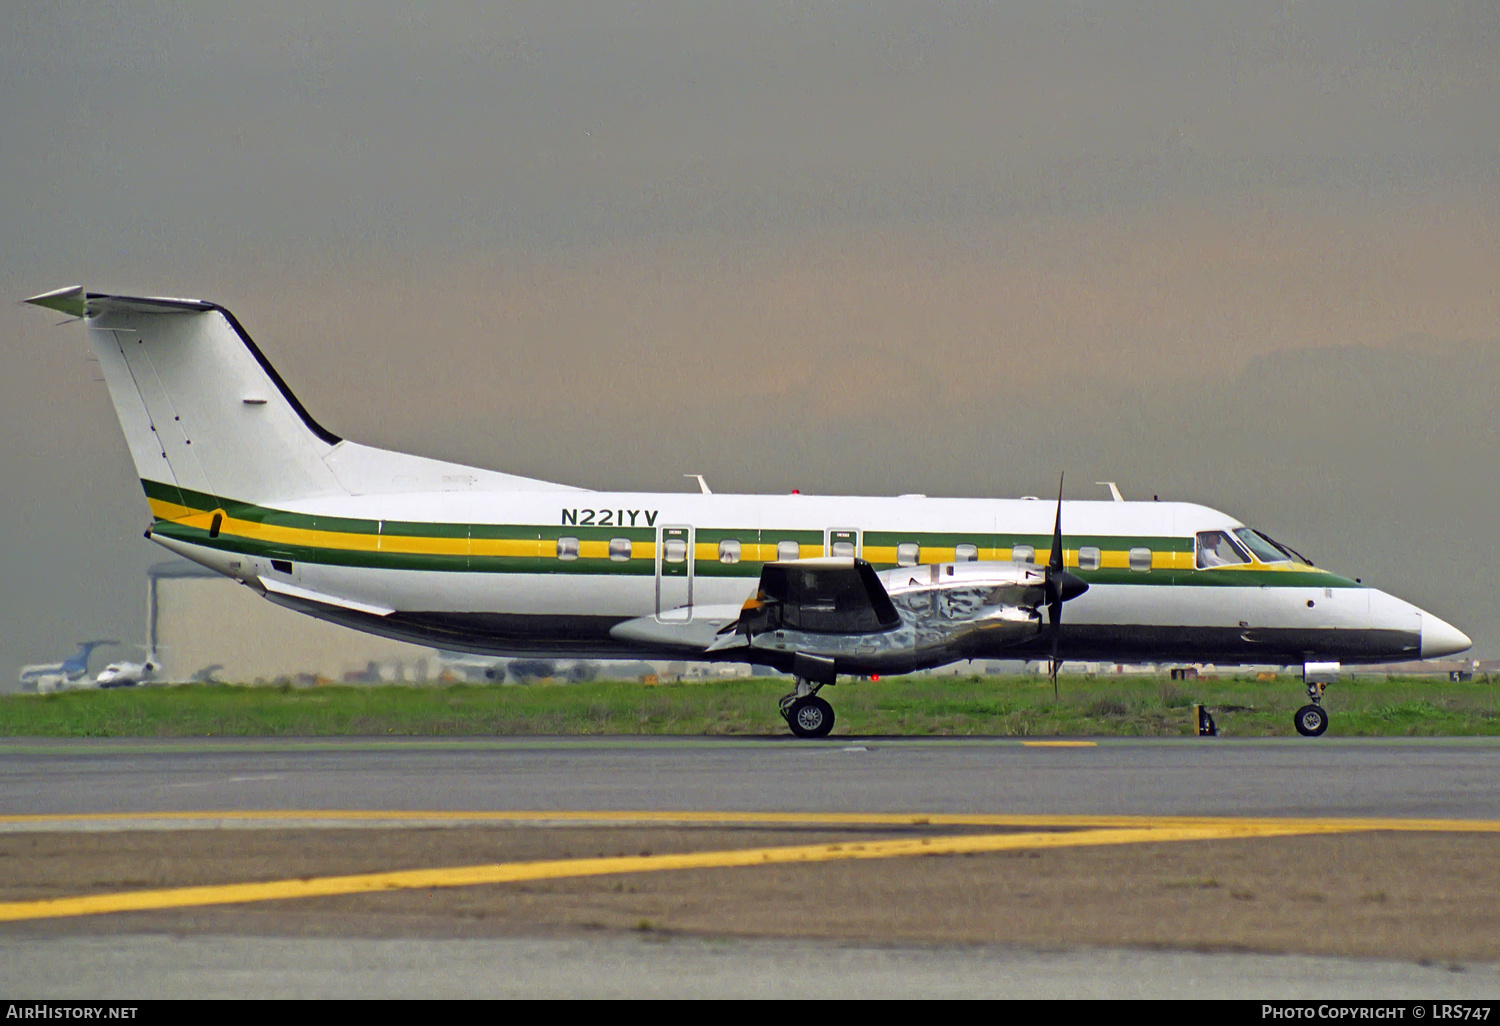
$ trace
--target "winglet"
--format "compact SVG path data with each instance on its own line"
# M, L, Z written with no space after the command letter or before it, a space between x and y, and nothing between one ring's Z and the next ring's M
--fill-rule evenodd
M86 296L82 285L59 289L26 299L23 302L63 313L73 317L82 318L85 314Z

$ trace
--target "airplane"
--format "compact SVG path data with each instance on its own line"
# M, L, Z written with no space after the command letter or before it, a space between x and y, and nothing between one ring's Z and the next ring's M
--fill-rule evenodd
M119 644L114 639L98 639L79 642L77 651L65 660L55 663L30 665L21 668L19 682L24 690L47 693L76 684L87 677L89 660L93 650L98 647Z
M972 657L1048 661L1054 676L1062 660L1302 664L1309 701L1293 717L1300 734L1320 736L1329 722L1322 701L1329 666L1445 656L1471 647L1462 631L1410 603L1319 567L1293 549L1215 509L1184 502L1064 501L1060 480L1058 500L733 494L601 492L365 446L337 436L315 420L231 312L203 300L94 293L72 286L25 301L82 320L111 397L152 514L144 537L253 589L278 605L375 634L444 649L500 656L720 660L770 666L795 678L778 707L794 735L821 738L834 727L834 709L818 692L838 679L914 671Z
M109 663L94 679L94 686L105 689L136 686L154 677L161 666L154 652L149 652L142 662L122 661Z

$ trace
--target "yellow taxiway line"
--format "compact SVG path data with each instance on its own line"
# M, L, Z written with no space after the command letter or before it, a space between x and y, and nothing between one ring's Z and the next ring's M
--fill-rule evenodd
M134 891L0 903L0 922L419 889L428 889L653 872L907 857L988 853L1012 850L1291 836L1397 829L1497 832L1500 824L1491 821L1407 820L1172 818L1127 817L1138 821L1134 826L1084 826L1076 821L1090 817L992 817L1011 821L1048 819L1051 827L1070 819L1073 830L953 836L938 836L652 855L534 861ZM975 817L945 816L870 817L784 814L756 814L756 822L898 822L907 824L972 822ZM636 822L657 817L665 821L746 822L751 814L679 813L634 814ZM510 813L497 816L566 819L558 813ZM595 813L587 814L595 822L607 819L607 814Z
M945 836L654 855L534 861L137 891L0 903L0 922L381 892L395 890L444 888L620 874L918 856L987 853L1007 850L1288 835L1315 832L1338 832L1336 825L1315 831L1306 826L1216 826L1089 830L1069 833L1016 833L950 837Z

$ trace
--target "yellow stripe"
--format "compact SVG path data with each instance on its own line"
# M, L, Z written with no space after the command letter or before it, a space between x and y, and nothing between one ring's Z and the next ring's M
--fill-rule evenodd
M154 517L158 519L176 521L185 521L187 517L199 512L191 507L187 507L154 498L148 498L148 504Z
M557 549L552 541L412 537L335 532L258 523L225 516L220 533L271 543L333 549L438 555L535 556L555 557ZM202 511L154 498L147 500L154 517L208 531L215 511ZM1151 569L1195 569L1194 552L1153 551ZM920 545L918 562L922 565L955 561L954 546ZM1214 568L1218 571L1247 570L1272 570L1294 572L1327 572L1297 564L1285 563L1267 564L1255 563ZM775 542L742 545L742 560L764 562L777 559ZM897 563L896 546L864 546L863 558L875 563ZM1100 567L1106 569L1129 569L1129 550L1102 550ZM1010 562L1015 557L1013 548L979 548L976 555L979 561ZM607 541L581 541L579 558L608 559ZM706 562L719 561L716 543L695 544L695 559ZM631 559L655 559L655 544L650 542L633 542ZM825 552L822 543L800 544L799 558L821 557ZM1077 549L1064 550L1064 566L1078 567Z
M327 531L259 523L226 516L221 525L220 533L275 544L364 551L388 551L421 554L465 554L468 550L468 538L431 538ZM213 511L201 512L152 498L149 502L155 517L206 531L210 529Z
M470 539L470 551L471 555L486 556L536 557L542 555L542 542L538 539L522 539L518 540L502 539ZM553 543L553 550L549 555L555 556L555 543Z
M368 535L349 533L340 533L282 527L268 528L263 525L248 525L253 529L248 532L236 532L265 541L277 541L285 544L332 549L376 550L384 552L431 555L468 555L470 543L468 538L439 538L398 535Z
M1031 833L917 838L672 854L507 863L126 892L0 903L0 922L381 892L408 889L432 889L635 873L922 856L990 853L1008 850L1169 842L1343 832L1355 829L1337 821L1319 823L1231 823L1201 826L1088 830L1072 833Z

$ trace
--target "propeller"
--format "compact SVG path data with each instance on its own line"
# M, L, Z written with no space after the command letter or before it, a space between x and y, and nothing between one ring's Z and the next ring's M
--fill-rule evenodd
M1058 692L1058 674L1060 667L1060 631L1063 603L1088 591L1088 584L1077 576L1067 572L1064 567L1064 552L1061 519L1064 475L1060 474L1058 500L1050 555L1046 570L1044 588L1048 610L1050 642L1050 655L1049 668L1056 699Z

